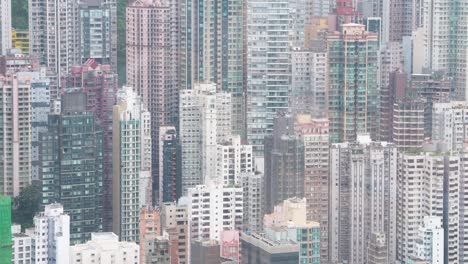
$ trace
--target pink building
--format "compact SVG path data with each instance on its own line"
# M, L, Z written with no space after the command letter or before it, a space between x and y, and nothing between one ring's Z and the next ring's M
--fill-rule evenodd
M118 86L117 75L111 70L111 66L98 64L94 59L90 59L82 65L72 67L69 74L62 77L60 94L62 94L68 91L77 89L85 93L87 97L87 111L93 112L100 122L103 134L103 181L104 185L103 196L103 227L105 231L112 229L112 135L113 107L116 103Z
M177 13L173 11L171 0L132 0L126 10L126 30L127 84L135 89L142 98L144 104L151 114L152 134L152 147L153 187L155 191L159 190L159 165L158 152L159 127L166 125L175 125L178 121L177 115L178 111L178 55L179 51ZM156 193L152 196L156 199L160 196Z
M220 256L223 257L231 259L240 263L240 244L239 231L233 230L226 230L221 232L220 245Z
M140 210L139 225L139 231L140 259L142 259L145 252L144 243L146 235L152 235L161 236L161 214L160 210L156 208L147 207Z

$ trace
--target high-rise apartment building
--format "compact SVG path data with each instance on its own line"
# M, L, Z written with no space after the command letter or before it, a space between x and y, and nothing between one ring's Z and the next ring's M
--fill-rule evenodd
M291 61L290 32L293 36L292 24L294 25L292 17L294 13L290 8L290 1L284 0L267 1L263 0L255 0L247 2L247 68L246 113L247 137L248 143L254 146L254 155L259 156L263 155L264 138L273 133L274 119L278 112L287 112L289 105L289 96L291 81Z
M216 92L216 84L196 84L193 89L187 90L182 90L180 96L180 118L179 122L181 149L182 167L182 195L187 193L188 188L205 183L210 179L214 179L218 177L216 174L217 152L218 143L227 140L231 135L231 95L225 92Z
M40 133L39 138L41 142L39 149L40 159L41 198L40 202L42 206L57 202L63 205L64 212L70 215L70 239L70 244L83 243L90 239L91 232L102 230L102 207L103 177L103 154L101 125L93 113L86 110L86 94L79 92L72 92L63 94L61 104L61 112L49 115L49 121L48 132Z
M131 0L126 9L126 28L127 84L135 89L142 98L143 103L151 114L152 160L153 190L157 191L153 198L158 198L162 188L159 184L160 177L159 172L159 134L161 126L173 125L177 126L178 122L179 74L179 33L178 2L169 0L160 1L152 0Z
M112 70L110 65L101 65L94 59L89 59L81 66L74 66L70 69L70 73L62 77L61 87L60 88L62 94L71 91L80 91L86 94L86 112L93 113L100 125L102 134L103 168L103 208L104 230L111 230L112 220L112 197L113 147L113 119L112 114L113 108L117 101L117 75Z
M330 151L330 236L330 262L367 263L367 250L371 233L384 233L388 250L388 263L393 263L396 258L396 231L397 199L395 190L397 185L397 150L395 145L384 142L372 142L368 135L359 135L357 142L332 144Z
M225 0L220 2L209 0L197 1L185 0L180 2L180 89L193 89L197 83L216 83L218 91L231 93L232 107L231 111L232 119L232 129L235 134L241 135L245 129L245 96L244 92L245 42L245 9L246 1L242 0L229 1Z
M304 153L304 184L304 196L306 199L307 220L320 223L320 260L324 263L328 263L329 209L329 200L328 198L329 190L329 126L328 119L317 119L311 118L311 115L297 115L295 119L294 129L299 138L302 142Z
M166 232L165 236L161 236L154 234L148 234L144 239L140 241L140 263L145 264L171 264L170 253L171 244L168 237ZM144 248L141 247L144 243ZM143 248L145 251L141 252Z
M180 157L181 152L180 141L174 126L161 126L159 134L160 137L159 142L159 184L162 188L158 192L158 200L157 204L161 204L167 202L175 202L182 196L182 188L181 155Z
M452 151L460 151L464 149L464 144L468 139L467 135L468 123L468 104L465 102L451 102L447 103L436 103L433 105L432 122L432 140L442 141L446 143L447 150Z
M35 255L33 255L32 246L32 237L21 232L21 226L16 224L11 224L11 229L13 242L12 251L12 259L11 263L13 264L28 263L32 263L33 258L35 261Z
M189 237L190 241L217 240L219 241L222 230L241 230L243 223L243 198L242 187L229 186L225 186L221 183L214 182L207 185L199 185L188 190L188 224L190 228Z
M139 246L133 242L120 242L118 236L113 233L105 232L101 233L91 233L91 239L85 243L76 245L70 247L70 264L90 263L103 264L109 263L124 264L131 264L140 263L139 254Z
M328 36L328 115L330 122L330 142L354 141L358 133L370 133L372 139L377 139L378 134L380 105L379 101L379 87L378 40L377 35L366 33L364 25L352 24L343 24L341 33L335 33Z
M387 246L386 241L385 234L381 233L372 233L370 239L369 244L367 250L367 263L372 264L384 264L388 263L387 260L387 255L388 257L387 250Z
M188 214L187 207L185 203L181 202L182 198L177 205L175 202L171 203L163 203L161 210L161 228L165 230L169 234L169 238L171 245L170 251L171 259L171 264L186 264L190 263L189 256L189 235Z
M242 254L240 263L245 264L255 264L257 263L274 264L280 263L285 264L294 264L299 263L299 245L293 241L272 239L263 234L253 233L247 233L241 232L241 250Z
M426 261L430 263L444 263L444 229L442 225L442 218L435 216L425 216L423 219L423 224L419 227L417 237L415 240L415 251L414 255L411 259L418 261Z
M115 234L118 235L121 241L135 242L139 241L139 231L138 227L140 207L146 205L151 205L151 190L146 189L151 185L151 121L150 114L143 106L141 99L131 87L124 87L119 91L117 104L113 110L113 127L112 131L113 149L112 157L113 161L112 198L112 229Z
M257 171L253 172L240 173L240 182L237 184L243 187L243 221L244 222L242 230L249 232L261 232L262 230L264 210L264 173Z
M408 98L406 99L399 99L394 103L392 112L393 118L392 133L392 137L391 141L402 151L408 151L421 148L425 139L425 118L424 118L426 102L423 98Z
M465 193L465 174L462 168L467 166L464 156L456 153L442 153L439 148L432 147L419 152L400 154L398 158L397 213L397 260L405 262L417 255L417 241L420 227L424 225L424 216L433 216L442 218L444 230L444 263L463 263L464 247L460 240L461 235L465 232L465 225L458 220L466 214L461 208L463 203L460 199Z
M228 140L223 142L219 142L217 146L216 153L217 154L216 161L216 177L222 180L225 185L240 185L241 181L240 177L242 173L248 173L253 172L254 168L254 161L252 149L252 145L245 145L241 144L240 136L233 136Z
M0 155L1 159L0 164L0 194L6 195L11 197L19 195L20 191L31 183L31 121L32 117L31 100L31 76L23 76L16 74L7 74L3 76L0 74L0 101L3 102L0 107L0 122L2 125L0 128Z
M12 29L12 49L16 49L21 51L22 54L29 55L30 51L29 31L27 30Z
M32 251L34 260L31 263L44 264L52 263L56 264L61 263L68 264L70 256L70 216L64 212L64 208L61 204L53 203L52 204L46 205L44 211L38 214L34 218L34 227L26 231L27 235L32 236Z
M395 0L390 0L389 21L389 42L401 42L405 36L411 36L412 32L415 28L414 26L416 17L413 12L417 10L416 2L421 2L419 1Z
M1 25L0 26L0 55L6 55L7 51L12 47L12 33L11 4L11 0L1 0L0 3L0 21L2 21Z
M271 213L276 205L289 198L296 197L304 198L304 146L302 141L297 134L294 133L294 117L290 115L278 116L275 120L273 135L265 138L265 155L264 171L265 175L265 212Z
M468 29L464 26L468 21L468 2L464 1L425 0L421 2L421 18L424 35L424 42L419 44L424 51L424 67L433 70L443 70L447 71L454 81L453 93L458 100L466 100L468 95L467 90L468 85L467 70L467 45L466 40L468 37Z
M53 80L55 83L51 92L51 96L54 100L57 96L57 88L60 84L60 77L67 73L73 65L81 65L80 19L79 6L79 2L74 0L57 1L55 0L31 0L29 4L29 16L30 54L38 58L41 64L44 64L48 69L56 75L58 79Z
M113 0L85 0L80 3L79 9L80 23L80 34L81 50L80 54L82 63L89 59L94 59L99 63L103 65L111 65L113 72L117 72L117 1Z
M161 229L161 210L154 208L148 206L141 208L139 216L139 235L140 255L140 259L143 261L148 249L152 249L151 245L147 243L150 242L162 234ZM150 246L149 248L146 246Z

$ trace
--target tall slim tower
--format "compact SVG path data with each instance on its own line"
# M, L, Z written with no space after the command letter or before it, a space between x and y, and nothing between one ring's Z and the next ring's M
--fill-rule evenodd
M245 128L244 80L244 49L245 39L244 16L245 0L235 0L231 1L225 0L185 0L180 2L180 28L181 34L180 45L180 83L180 89L192 89L196 83L216 83L217 90L232 93L232 128L234 133L241 135Z
M161 1L151 0L132 0L126 10L126 19L127 75L127 83L136 90L141 97L143 103L151 114L152 134L152 159L153 191L160 191L159 180L159 134L161 126L178 125L178 99L179 95L178 84L178 61L179 45L178 34L177 1L165 0ZM152 198L156 199L158 196L155 192Z
M119 236L121 241L135 242L139 242L139 231L138 227L140 207L152 204L151 195L152 190L147 187L151 187L151 140L150 133L151 129L150 114L144 107L139 96L133 91L131 87L123 87L119 92L118 104L114 106L113 113L113 123L112 136L113 144L112 199L112 216L113 221L112 231Z
M0 0L0 22L1 20L0 29L0 55L6 55L8 48L9 50L12 46L12 37L11 10L11 0Z
M380 110L378 71L379 71L378 56L378 35L366 33L364 25L352 24L344 24L342 27L342 32L333 34L328 37L328 113L330 124L330 142L336 142L351 141L355 140L358 133L370 133L372 139L377 139L379 124L379 108ZM343 7L344 12L349 9Z
M12 197L19 195L21 189L27 186L31 183L31 131L32 127L31 120L32 116L31 109L31 76L22 77L17 74L8 74L4 76L0 75L0 101L3 102L0 108L0 121L1 125L0 130L0 194Z

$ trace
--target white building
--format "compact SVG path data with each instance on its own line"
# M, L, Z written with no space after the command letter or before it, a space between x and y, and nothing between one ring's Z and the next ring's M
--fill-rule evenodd
M12 32L11 27L12 29L11 14L11 0L0 0L0 22L1 20L0 27L0 55L6 55L7 51L12 47Z
M353 264L366 263L366 254L371 233L384 233L387 239L389 263L393 263L396 257L396 220L397 150L395 145L384 142L372 142L368 136L358 136L358 141L354 143L341 143L332 145L330 151L330 217L329 221L330 237L330 262L347 262Z
M447 150L458 151L462 150L464 144L468 138L468 103L464 102L450 102L448 103L436 103L433 105L432 120L432 139L446 142Z
M418 228L424 224L423 220L425 216L435 216L445 220L444 225L449 228L445 230L450 238L443 247L448 247L447 255L449 263L463 263L459 258L462 254L463 244L459 239L464 233L464 225L460 226L460 218L467 214L461 209L460 202L464 203L459 196L464 195L462 186L459 185L464 183L465 176L462 172L463 161L462 156L455 154L444 154L437 151L437 147L429 151L417 153L405 153L399 154L398 163L398 180L397 195L398 199L397 220L397 239L398 243L397 254L397 259L402 262L409 261L416 253L416 240L418 236Z
M113 233L91 233L91 240L84 244L80 244L70 247L70 264L82 264L86 263L105 264L139 264L139 246L133 242L119 242L118 236Z
M40 264L68 264L70 256L70 216L65 214L64 215L63 205L54 203L56 204L50 204L45 206L45 210L34 217L34 228L28 229L26 233L32 237L32 253L34 257L33 263Z
M188 190L188 215L190 230L190 238L192 241L199 240L220 240L221 231L226 230L241 230L243 223L243 192L242 187L224 186L220 183L211 182L206 185L198 185Z
M253 172L245 172L240 174L240 179L239 183L243 189L243 223L244 221L243 229L244 231L253 232L261 232L263 223L264 207L263 203L264 191L264 173L257 171Z
M444 231L442 223L442 218L434 216L425 216L424 218L423 225L419 228L417 237L415 240L415 249L414 260L421 261L426 261L433 264L444 264Z
M113 230L119 237L123 241L130 241L137 242L139 238L139 219L140 207L151 203L151 124L150 113L144 109L140 96L130 87L123 87L118 94L118 104L114 106L113 113L113 167Z
M216 84L197 84L190 90L182 90L180 95L179 116L179 121L180 137L182 152L182 192L184 196L190 187L205 183L206 178L214 178L216 173L216 163L217 157L216 152L218 142L222 142L231 136L231 101L230 94L223 92L216 92Z
M21 232L21 226L19 225L13 224L11 228L12 232L12 238L13 242L12 251L12 264L31 264L34 258L32 250L32 237Z
M223 181L224 185L240 184L240 173L248 173L253 171L253 160L252 145L245 145L241 144L240 136L232 136L228 141L221 142L217 145L216 154L216 177Z

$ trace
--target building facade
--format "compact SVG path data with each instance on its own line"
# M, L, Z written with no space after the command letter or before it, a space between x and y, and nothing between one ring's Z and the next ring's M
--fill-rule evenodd
M113 127L112 131L113 149L112 157L113 161L112 182L112 221L114 233L119 236L121 241L135 242L139 242L139 231L138 227L140 207L146 205L151 205L151 190L146 189L151 185L151 124L150 113L146 111L142 103L141 99L131 87L124 87L119 91L118 98L118 103L113 110Z
M356 24L343 24L341 32L332 34L328 38L328 116L330 124L330 141L335 143L347 141L355 141L358 133L370 133L372 139L377 139L378 134L380 105L379 101L379 82L378 78L379 74L378 53L379 48L377 35L365 32L365 26Z
M1 1L0 2L0 18L2 22L0 28L0 55L6 55L7 51L12 47L12 32L11 5L11 1L7 0L3 0Z
M2 125L0 129L0 157L2 157L0 164L1 177L0 186L0 194L6 195L12 197L19 195L20 191L31 183L31 132L32 126L31 121L32 117L31 100L31 84L32 78L29 76L22 77L17 74L8 74L4 76L0 76L0 99L3 103L0 113L0 121Z

